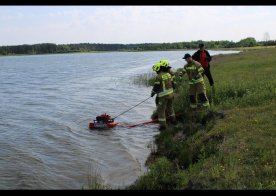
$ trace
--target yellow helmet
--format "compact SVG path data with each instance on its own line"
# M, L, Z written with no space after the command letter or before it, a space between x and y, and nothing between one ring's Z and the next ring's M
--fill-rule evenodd
M161 66L164 66L165 68L169 67L169 62L168 61L164 59L165 60L161 60L160 62Z
M152 68L154 70L152 71L158 72L160 70L161 64L159 61L158 63L154 64Z

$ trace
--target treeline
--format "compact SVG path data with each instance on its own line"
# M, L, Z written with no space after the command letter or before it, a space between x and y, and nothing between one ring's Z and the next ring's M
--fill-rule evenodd
M29 45L25 44L24 45L8 46L0 46L0 55L5 55L28 54L48 54L61 53L84 52L111 51L150 51L155 50L159 51L166 50L190 49L194 49L198 48L198 44L204 42L208 49L223 48L251 47L260 45L263 46L267 46L276 45L276 40L272 41L260 42L256 42L255 38L249 37L236 42L230 41L204 41L200 40L188 42L164 43L153 43L131 44L111 44L91 43L69 44L61 44L57 45L52 43L46 43Z

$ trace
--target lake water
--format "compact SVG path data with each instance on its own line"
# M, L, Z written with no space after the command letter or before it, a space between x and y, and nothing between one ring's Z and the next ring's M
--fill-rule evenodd
M186 52L192 53L196 51L160 51L156 52L122 52L100 53L59 54L49 55L19 56L0 57L0 170L0 189L80 189L87 186L89 174L100 174L105 183L116 189L132 184L136 179L146 171L144 164L151 150L150 148L154 136L159 133L158 128L156 124L137 127L131 129L119 126L109 130L89 130L88 124L101 114L106 113L114 117L136 105L150 96L151 88L134 84L133 80L138 75L152 72L152 65L162 59L167 59L174 69L182 67L185 62L182 58ZM154 99L153 97L127 112L117 117L116 121L123 125L148 121L155 107ZM232 53L237 51L209 51L211 55L219 54Z

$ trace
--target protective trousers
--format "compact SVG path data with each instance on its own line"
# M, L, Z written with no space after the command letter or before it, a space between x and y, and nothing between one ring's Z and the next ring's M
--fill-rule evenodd
M189 94L190 100L190 107L193 109L197 108L197 101L196 99L198 93L200 101L202 103L203 107L208 107L209 105L209 101L206 95L206 90L204 82L200 82L195 84L190 84Z
M167 109L168 117L170 117L171 121L175 121L175 114L173 106L173 102L174 96L175 95L171 94L163 97L159 97L157 108L158 118L160 126L161 127L165 128L167 127L166 118L166 111Z

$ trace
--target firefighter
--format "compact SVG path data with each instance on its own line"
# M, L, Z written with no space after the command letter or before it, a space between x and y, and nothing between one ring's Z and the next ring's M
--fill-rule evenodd
M167 128L166 115L166 110L168 113L168 119L169 117L172 123L173 124L177 124L175 117L175 113L173 108L174 90L174 86L172 74L168 73L168 69L159 62L160 63L156 63L152 68L157 74L153 88L151 92L151 97L153 97L156 93L158 98L157 109L157 113L160 126L159 125L159 130L163 130Z
M203 108L207 109L209 106L209 101L206 95L206 90L202 74L204 71L204 70L200 63L192 59L191 55L188 53L187 52L183 58L184 59L185 59L187 63L184 66L182 73L183 74L187 73L187 74L189 81L189 91L190 105L191 109L196 110L197 108L197 94L202 104Z
M169 64L168 60L164 60L166 59L160 61L162 67L163 65L166 69L167 67L168 72L172 75L173 79L174 82L175 75L173 71L171 70L171 66Z
M163 66L167 69L166 72L170 73L172 77L174 89L175 91L176 84L175 79L175 75L173 71L170 69L173 67L169 66L169 62L168 61L164 59L165 60L161 60L160 63L161 65L159 66ZM159 97L157 95L155 101L156 105L158 105L158 101Z

